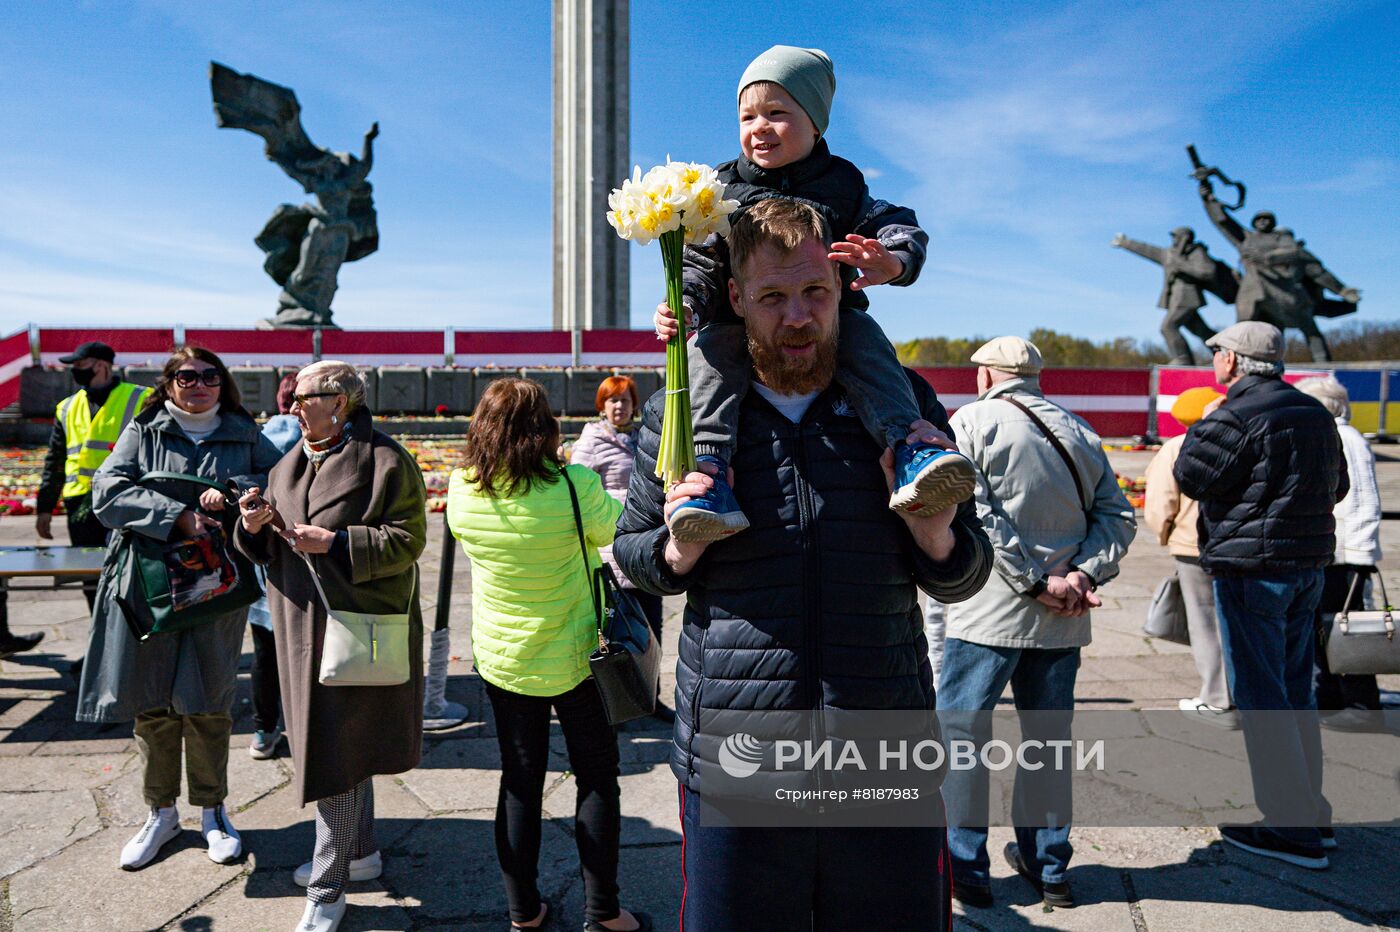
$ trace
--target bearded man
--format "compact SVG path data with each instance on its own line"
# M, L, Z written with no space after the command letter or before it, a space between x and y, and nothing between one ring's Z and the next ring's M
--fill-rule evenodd
M936 702L916 589L944 603L970 598L991 572L992 549L970 501L922 518L888 510L894 457L871 438L833 378L840 280L826 245L831 240L817 211L792 199L771 199L750 209L730 233L732 304L745 323L754 365L754 390L742 402L730 483L751 524L748 532L709 544L672 540L665 520L676 507L713 487L710 475L696 471L668 491L654 477L663 406L660 392L645 407L636 463L613 551L627 576L643 589L665 595L688 593L679 648L672 768L679 782L684 839L682 921L686 931L837 928L944 929L949 923L949 869L938 793L922 801L922 823L887 827L823 824L820 817L800 825L719 824L701 817L701 801L718 797L726 772L724 735L704 729L717 713L837 713L870 710L933 711ZM946 413L929 384L906 371L926 423L917 437L953 449Z

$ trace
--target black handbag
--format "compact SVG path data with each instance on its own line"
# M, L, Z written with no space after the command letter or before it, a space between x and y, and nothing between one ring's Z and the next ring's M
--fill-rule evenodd
M603 565L588 574L588 553L577 495L566 469L561 471L569 490L580 547L594 605L599 647L589 655L589 667L600 694L609 723L614 726L651 715L656 707L660 659L660 647L640 605L631 594L619 586L609 566Z
M114 599L133 635L141 642L155 635L188 629L253 604L263 594L251 562L231 546L229 530L221 526L187 539L160 541L131 530L121 530L108 554L103 572L112 574ZM135 482L139 485L155 479L181 481L213 488L223 493L230 504L236 505L237 496L228 488L204 477L172 472L148 472ZM238 512L235 506L229 513L236 521Z

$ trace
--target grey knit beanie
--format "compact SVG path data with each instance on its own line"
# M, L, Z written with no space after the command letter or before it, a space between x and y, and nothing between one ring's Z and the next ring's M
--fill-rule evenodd
M822 50L776 45L761 54L748 65L740 80L738 90L739 95L748 85L762 81L773 82L784 88L810 117L819 135L824 135L828 125L831 105L836 83L831 59Z

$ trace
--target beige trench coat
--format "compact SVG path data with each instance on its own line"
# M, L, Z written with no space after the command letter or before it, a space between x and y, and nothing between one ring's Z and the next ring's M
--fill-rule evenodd
M267 496L290 527L297 522L348 533L348 565L328 554L311 556L332 607L368 613L410 613L410 682L390 687L322 686L317 679L327 620L304 559L267 528L254 537L239 529L235 542L251 559L267 566L269 607L276 638L283 708L301 805L347 791L371 775L400 773L416 767L421 757L423 686L422 620L413 572L426 541L425 486L414 458L389 437L373 429L368 411L352 417L350 440L315 472L299 445L271 470Z

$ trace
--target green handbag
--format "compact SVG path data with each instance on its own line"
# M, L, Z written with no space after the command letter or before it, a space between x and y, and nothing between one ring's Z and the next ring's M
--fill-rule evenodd
M121 530L108 556L104 571L112 574L115 600L134 636L141 642L155 635L188 629L252 604L263 595L251 562L231 546L229 529L222 526L184 540L159 541L131 530ZM237 494L230 487L202 477L181 473L152 471L137 480L138 486L152 480L182 481L219 490L230 504L236 506ZM236 507L230 510L229 528L238 515Z

